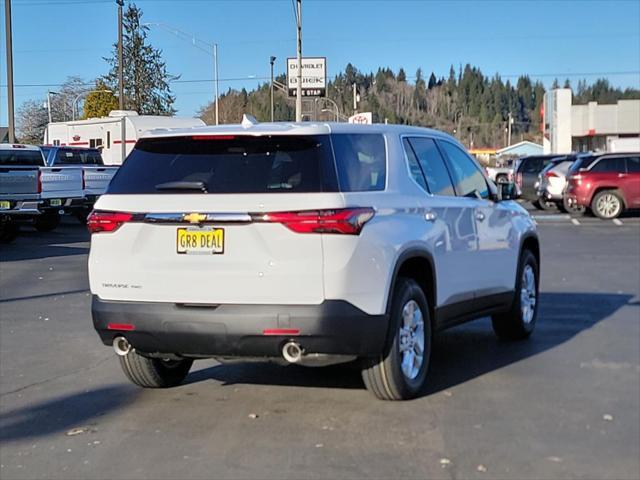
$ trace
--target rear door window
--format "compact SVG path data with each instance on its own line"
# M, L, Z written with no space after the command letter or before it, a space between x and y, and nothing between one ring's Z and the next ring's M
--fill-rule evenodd
M303 193L337 191L338 187L329 136L222 136L173 137L141 139L116 174L109 187L108 194L151 194L218 193L222 194L245 193Z
M621 173L625 172L625 159L622 157L617 157L613 158L603 158L598 161L590 170L591 172L606 173Z
M403 138L403 146L411 177L427 192L429 192L426 181L418 160L407 138Z
M627 160L627 172L630 173L640 173L640 157L628 157Z
M455 193L450 175L444 160L433 139L424 137L410 137L408 141L417 157L428 186L428 191L434 195L455 196Z
M336 161L340 190L345 192L368 191L377 191L384 190L386 179L386 151L384 137L379 134L333 134L331 137Z
M13 148L9 149L0 149L0 166L44 166L44 158L40 150L32 150L17 148Z
M448 157L448 161L455 183L455 189L458 196L467 196L471 197L478 196L482 198L489 198L489 192L488 185L484 176L475 162L460 148L446 141L440 141L439 143Z

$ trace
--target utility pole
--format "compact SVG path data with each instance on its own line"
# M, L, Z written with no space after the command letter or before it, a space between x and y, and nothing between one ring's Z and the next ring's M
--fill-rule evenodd
M353 106L354 114L358 113L357 112L357 101L358 103L357 94L357 86L355 82L354 82L352 86L353 90Z
M11 0L5 0L5 19L6 41L6 52L7 74L7 88L8 110L8 139L11 144L16 142L15 133L14 97L13 70L12 41L11 7Z
M296 10L297 32L297 76L296 99L296 122L302 122L302 17L301 19L302 12L302 8L301 6L302 0L296 0L297 7Z
M510 111L508 114L508 145L506 146L510 146L511 145L512 129L512 125L514 122L514 120Z
M119 109L124 111L124 83L123 60L123 10L124 0L116 0L118 7L118 81L119 103Z
M218 43L213 43L214 63L215 85L215 119L216 125L219 125L219 84L218 61Z
M271 56L270 59L271 74L270 95L271 117L271 122L274 122L274 65L276 58L275 56Z
M123 10L124 0L116 0L118 7L118 79L119 101L119 110L123 111L125 109L124 98L124 81L123 48ZM121 120L121 163L125 162L126 154L126 117L122 115Z

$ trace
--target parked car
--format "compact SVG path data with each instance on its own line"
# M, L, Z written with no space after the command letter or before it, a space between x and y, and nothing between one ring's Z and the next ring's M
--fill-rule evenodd
M81 168L64 168L46 166L42 151L37 146L14 144L0 144L0 213L5 216L6 224L31 220L38 231L49 231L55 229L60 221L60 216L64 209L83 205L82 174Z
M535 185L536 189L537 199L534 206L544 210L559 208L564 210L563 195L566 185L566 176L571 166L575 161L577 157L572 156L558 158L551 161L538 175L538 179Z
M540 155L523 157L517 160L514 168L515 182L517 186L520 197L534 203L537 201L536 184L538 178L538 174L555 159L564 156L555 154L553 155Z
M486 167L485 170L487 175L490 179L496 183L513 182L513 173L514 175L513 161L509 161L506 165L491 167Z
M42 146L41 148L46 159L47 165L58 167L71 167L75 168L79 167L82 169L83 205L72 212L84 223L89 212L92 210L97 198L105 192L112 178L118 170L119 166L105 166L99 149L62 146Z
M628 153L604 154L585 157L575 163L569 171L567 188L565 192L565 202L570 208L576 205L590 209L595 216L604 219L613 219L621 215L625 210L640 208L640 152Z
M147 132L124 163L88 219L91 241L89 272L94 326L104 344L113 345L127 378L141 387L167 387L177 385L186 377L194 359L210 357L274 357L302 365L317 360L332 361L360 359L364 383L378 398L398 400L416 396L425 384L434 332L475 318L491 316L495 334L504 339L526 339L534 330L538 306L539 245L534 222L519 204L511 200L514 184L496 185L485 177L480 166L452 136L433 130L406 126L334 124L261 124L247 119L240 125Z

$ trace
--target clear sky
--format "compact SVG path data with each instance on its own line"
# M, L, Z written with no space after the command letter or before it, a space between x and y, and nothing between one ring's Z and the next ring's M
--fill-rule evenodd
M640 0L622 1L543 1L503 1L303 0L303 55L326 56L329 76L341 71L349 61L362 71L375 71L379 66L404 67L410 79L420 66L427 75L447 76L450 65L471 63L487 74L499 73L508 80L526 72L550 85L556 75L563 81L567 76L575 83L581 78L607 77L615 86L640 88ZM109 54L117 33L117 10L115 0L13 0L14 72L16 87L16 109L27 99L44 97L48 88L53 90L69 76L76 74L90 81L108 70L103 58ZM276 73L284 72L286 56L295 56L295 25L291 0L137 0L147 22L162 22L219 45L221 89L253 87L269 78L269 55L277 56ZM179 115L192 115L213 97L211 57L171 33L156 27L150 33L151 44L162 49L170 73L181 75L181 83L172 84ZM6 125L6 79L4 13L2 8L0 124Z

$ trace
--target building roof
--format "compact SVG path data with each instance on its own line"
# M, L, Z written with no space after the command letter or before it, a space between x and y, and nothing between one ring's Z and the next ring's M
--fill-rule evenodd
M528 141L522 141L515 144L497 150L496 153L500 155L513 152L523 148L524 147L532 147L538 149L542 152L544 146Z

